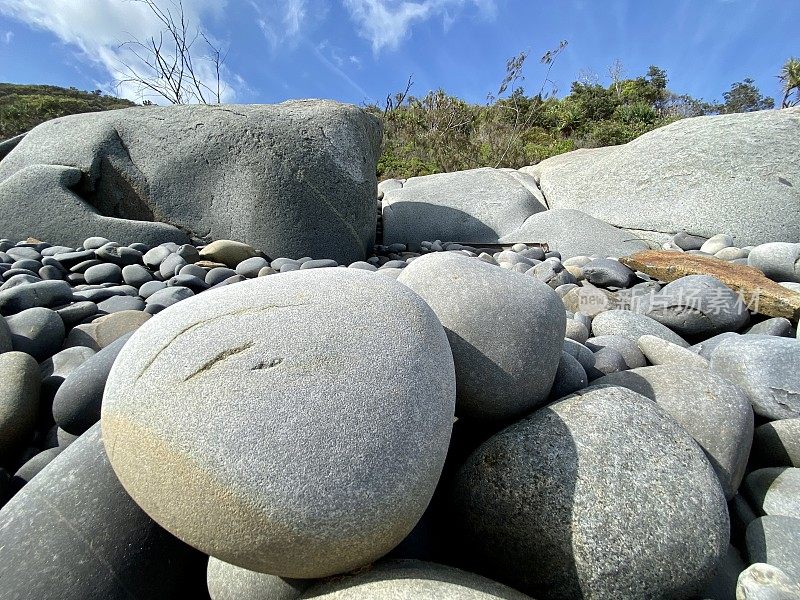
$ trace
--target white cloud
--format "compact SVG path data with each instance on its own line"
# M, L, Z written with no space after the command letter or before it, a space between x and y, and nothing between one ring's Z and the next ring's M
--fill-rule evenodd
M423 21L435 17L441 17L444 29L449 29L457 18L457 10L470 6L477 8L484 16L493 17L496 11L495 0L342 0L354 21L358 24L361 35L371 42L374 52L378 53L383 48L396 49L409 33L414 23Z
M9 30L2 33L0 37L5 45L6 45L10 44L13 39L14 35L14 32Z
M125 83L115 87L114 82L120 79L120 70L125 62L141 73L147 68L136 56L134 46L124 44L136 38L143 41L159 34L163 26L149 7L140 1L130 0L0 0L0 12L36 28L52 32L63 42L77 48L82 58L98 64L107 71L109 78L103 89L137 101L144 99L158 101L152 92L144 93L140 85ZM220 16L228 0L183 0L183 6L189 22L204 29L203 18ZM235 88L227 79L237 80L234 75L224 68L221 94L223 101L231 101L235 96ZM212 65L202 60L196 64L199 77L208 81L215 80ZM172 0L155 0L161 8L171 7L174 13L177 3ZM201 37L197 43L195 57L202 57L207 54ZM217 40L210 38L217 46Z
M258 25L274 51L284 44L288 43L294 45L302 32L307 18L308 0L249 0L250 5L256 13Z

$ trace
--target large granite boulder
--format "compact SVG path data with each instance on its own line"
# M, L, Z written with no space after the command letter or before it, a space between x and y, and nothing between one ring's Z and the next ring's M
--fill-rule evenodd
M382 210L385 244L402 243L415 247L422 241L455 241L469 243L496 243L499 238L517 229L530 215L546 210L534 181L530 176L512 170L481 168L471 170L409 178L402 183L402 187L393 186L384 191Z
M715 473L695 441L666 413L648 398L623 388L608 386L585 390L539 410L488 439L468 459L456 477L452 496L456 530L463 533L463 549L481 572L534 597L565 600L576 598L691 598L705 587L726 551L729 539L729 519L724 497Z
M359 108L330 101L307 100L268 105L140 107L58 118L32 129L0 163L0 211L11 230L2 232L6 236L37 236L47 241L77 246L87 235L88 229L75 230L74 224L91 215L167 223L201 240L228 238L245 242L270 255L323 257L345 262L362 259L373 245L375 228L376 166L381 136L380 122ZM117 234L93 225L89 235L100 235L122 242L150 242L140 236ZM47 218L31 219L25 214L28 210ZM61 207L59 201L69 201L74 207ZM26 177L23 185L15 177Z
M800 108L684 119L646 134L621 146L576 151L551 158L521 170L535 177L550 208L578 209L618 227L674 234L682 229L707 238L721 232L730 233L739 247L777 241L796 242L800 237L800 220L792 218L800 209L800 165L797 160L800 150Z
M236 566L290 578L314 578L345 572L372 562L399 544L414 527L430 501L442 469L449 442L455 407L455 373L447 336L433 311L419 296L395 280L356 269L304 269L222 287L172 305L141 326L122 349L109 374L101 409L102 429L110 460L124 487L148 514L178 537L209 554Z

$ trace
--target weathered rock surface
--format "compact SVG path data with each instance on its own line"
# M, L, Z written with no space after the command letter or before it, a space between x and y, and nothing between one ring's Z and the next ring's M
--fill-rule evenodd
M9 229L2 233L23 239L29 235L76 246L92 234L125 243L174 241L180 244L188 241L182 230L202 239L232 238L250 244L271 255L331 257L341 262L362 259L372 248L375 230L376 165L381 135L380 121L358 108L333 102L308 100L271 105L196 105L134 108L56 118L33 129L0 164L0 208ZM107 225L109 217L138 220ZM177 226L155 225L153 220Z
M790 516L800 519L800 468L786 467L768 467L750 472L744 482L743 488L752 505L760 514Z
M796 215L800 209L800 169L795 157L800 154L800 138L796 135L800 122L800 108L684 119L648 133L624 145L572 152L545 160L522 170L534 176L551 208L576 209L619 227L673 233L683 229L707 238L721 232L730 233L738 246L778 241L795 242L800 238L800 222L785 215Z
M676 420L695 440L706 453L719 478L727 499L732 498L744 476L752 441L754 422L753 412L747 397L742 390L724 378L705 369L682 366L662 365L610 374L594 381L594 385L606 384L625 387L653 400Z
M554 381L564 337L566 316L561 301L549 287L528 276L491 265L481 261L447 252L430 254L417 259L404 269L397 280L419 295L433 310L446 330L455 363L458 415L482 419L501 420L515 417L529 411L546 400Z
M154 245L169 241L185 243L190 240L183 231L167 224L104 215L94 206L83 199L81 188L84 177L82 169L58 164L59 159L54 157L55 164L37 164L46 157L31 158L26 165L20 164L10 171L4 160L0 169L0 211L4 216L4 235L24 239L30 235L77 247L87 236L99 234L124 243L139 242ZM53 127L46 123L39 127ZM42 148L41 140L37 147Z
M375 560L399 543L415 525L430 500L441 471L451 432L455 401L455 374L447 337L434 312L414 293L394 280L354 269L313 269L257 279L209 291L167 309L143 325L121 350L106 384L101 421L110 461L124 486L145 511L180 538L227 563L284 577L314 578L344 572Z
M770 336L748 335L725 340L711 353L710 368L734 382L746 392L756 413L769 419L780 419L800 417L800 340Z
M546 210L546 206L536 197L538 190L534 182L525 182L526 176L492 168L483 168L465 171L437 174L407 179L400 188L385 190L382 209L385 244L404 243L416 247L420 242L440 239L468 243L496 243L498 239L518 228L530 215Z
M109 464L100 435L100 427L96 426L62 452L0 510L0 599L38 598L60 598L65 600L148 599L186 596L202 598L204 590L205 557L166 532L144 513L123 489Z
M778 568L765 563L754 563L740 573L736 589L736 600L795 600L800 597L800 582L791 578Z
M489 439L474 452L459 473L452 496L459 524L466 532L467 551L485 572L537 598L605 598L690 597L705 587L728 546L728 511L715 473L695 441L668 415L650 400L623 388L609 387L585 391L539 410Z

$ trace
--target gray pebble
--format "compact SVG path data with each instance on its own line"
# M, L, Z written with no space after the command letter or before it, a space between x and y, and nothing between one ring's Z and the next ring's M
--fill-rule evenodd
M65 338L65 332L64 323L57 313L52 310L41 307L26 309L5 319L11 333L13 349L30 355L40 362L50 357L60 349Z
M116 284L122 282L122 270L119 265L112 263L102 263L89 268L84 272L84 276L86 283L91 285L105 283L111 283Z

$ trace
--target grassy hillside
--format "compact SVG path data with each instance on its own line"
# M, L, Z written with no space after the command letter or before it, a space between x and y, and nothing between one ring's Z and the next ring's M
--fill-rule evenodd
M22 85L6 83L0 83L0 141L25 132L47 120L66 115L81 113L102 111L135 106L133 102L115 97L102 95L99 90L92 92L81 91L74 88L64 88L46 85Z

